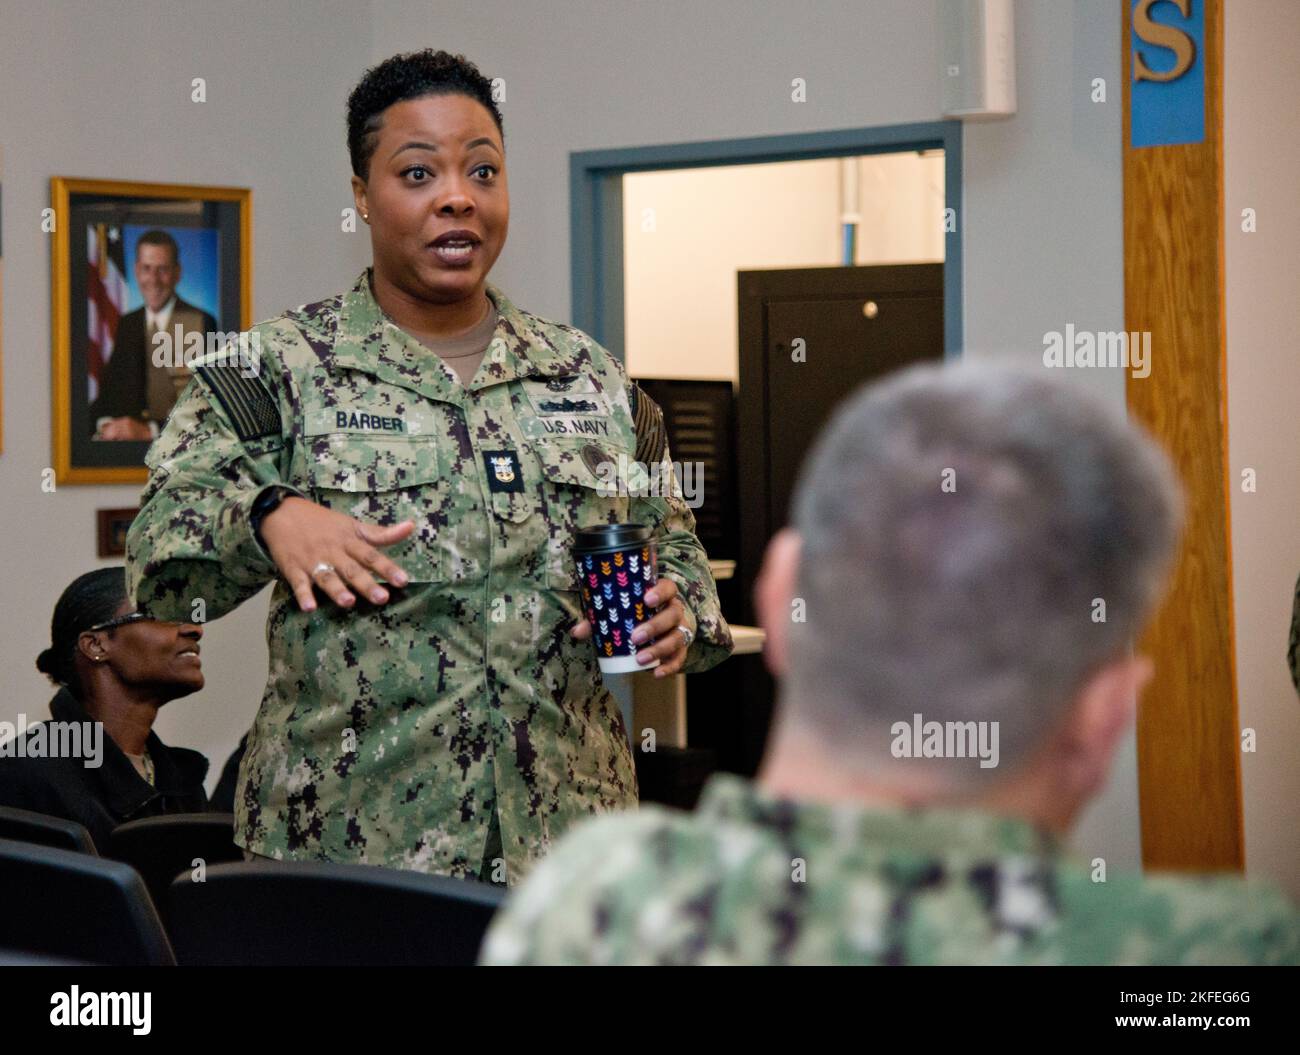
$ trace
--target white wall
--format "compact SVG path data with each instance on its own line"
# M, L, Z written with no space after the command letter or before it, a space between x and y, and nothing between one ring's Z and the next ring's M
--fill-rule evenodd
M549 317L566 319L570 307L568 157L572 151L931 121L940 117L938 5L910 0L823 0L800 4L746 0L660 0L652 5L624 0L566 0L519 5L508 0L464 0L440 5L441 20L432 26L426 4L412 0L375 3L374 58L427 45L463 51L489 76L506 80L506 141L512 201L511 236L493 274L520 304ZM1123 330L1120 18L1111 0L1022 2L1015 5L1019 114L1010 121L966 125L963 146L964 301L966 352L974 358L1002 354L1040 362L1044 333L1072 322L1080 329ZM1081 821L1074 842L1086 856L1105 856L1113 868L1140 865L1135 736L1128 736L1121 748L1107 789ZM1125 385L1119 373L1085 372L1069 377L1123 406ZM1108 102L1089 101L1094 77L1107 80ZM791 79L807 82L807 103L791 102Z
M914 152L860 157L634 173L624 176L625 360L632 375L642 377L738 380L737 270L836 266L841 263L842 169L846 162L857 169L858 191L854 208L859 220L855 264L938 262L943 260L944 161L941 151L925 157Z
M1121 12L1111 0L1020 2L1015 5L1018 113L1012 120L967 125L963 144L964 244L964 316L967 354L975 358L1007 352L1041 362L1044 334L1073 323L1077 330L1123 331ZM1078 823L1072 841L1084 858L1105 857L1111 866L1135 867L1140 864L1136 733L1131 731L1119 747L1108 786ZM1125 379L1119 371L1077 370L1067 378L1125 406ZM1093 80L1105 81L1105 102L1092 102Z
M1278 877L1300 898L1300 706L1285 659L1295 581L1300 571L1300 364L1300 300L1295 296L1300 217L1297 207L1296 174L1300 169L1300 116L1293 102L1300 91L1300 7L1291 0L1256 0L1251 5L1225 4L1225 235L1229 467L1237 485L1230 489L1234 602L1240 723L1256 732L1257 750L1241 756L1248 871ZM1239 474L1249 467L1257 474L1257 492L1242 493ZM1242 232L1242 210L1255 209L1257 231Z
M0 18L0 144L3 148L4 328L4 453L0 457L0 551L7 556L0 608L0 667L5 673L0 720L44 720L53 690L34 667L35 655L49 643L49 622L57 596L76 575L104 564L96 555L96 508L137 505L138 486L60 486L54 495L41 491L41 471L51 465L50 238L40 231L41 210L49 206L49 178L63 176L243 186L253 188L254 319L336 292L370 259L363 237L340 232L340 210L351 204L343 109L347 91L370 59L368 10L339 0L316 4L321 18L304 18L302 5L238 0L232 3L4 3ZM268 591L209 629L202 644L208 688L163 710L157 728L164 741L200 749L212 760L209 788L255 713L266 677L264 626ZM207 102L190 102L193 77L207 79Z
M506 139L512 202L511 236L492 277L522 306L561 320L570 312L568 157L575 150L927 121L940 117L936 7L913 0L823 0L815 2L569 0L521 4L513 0L372 0L371 5L276 3L22 4L4 0L0 55L0 140L5 146L5 453L0 461L5 508L0 551L19 556L0 610L0 661L10 673L0 718L42 710L50 692L32 667L54 599L72 576L94 565L94 508L132 504L133 487L64 487L53 497L39 492L39 470L49 464L49 248L37 225L51 174L240 184L254 187L255 315L260 318L340 289L369 258L363 239L338 233L338 210L349 203L342 106L348 89L366 65L398 51L431 46L467 53L488 75L506 78ZM1118 329L1121 315L1119 18L1112 0L1017 4L1020 113L1012 122L968 126L964 144L964 305L968 354L1040 356L1043 332L1071 322L1094 329ZM218 766L257 706L265 660L260 601L208 629L205 664L213 687L163 713L162 737L204 749ZM1138 861L1135 777L1131 747L1085 833L1084 844L1120 866ZM200 108L187 101L192 76L208 77L209 101ZM1111 101L1092 105L1086 92L1093 76L1108 78ZM1080 377L1122 401L1121 377ZM790 81L806 78L808 102L792 103Z

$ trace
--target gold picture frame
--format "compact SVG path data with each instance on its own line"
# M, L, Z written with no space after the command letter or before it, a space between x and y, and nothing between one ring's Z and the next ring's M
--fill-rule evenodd
M52 177L51 201L54 242L52 268L53 458L56 484L122 484L146 482L145 451L164 420L170 389L160 393L155 385L173 383L177 393L188 375L180 350L166 380L158 382L156 358L151 372L144 334L147 305L151 333L156 319L165 319L168 332L175 318L176 337L187 336L181 326L207 331L207 340L251 326L251 251L252 191L246 188ZM155 316L149 298L166 298ZM147 388L150 409L141 408Z

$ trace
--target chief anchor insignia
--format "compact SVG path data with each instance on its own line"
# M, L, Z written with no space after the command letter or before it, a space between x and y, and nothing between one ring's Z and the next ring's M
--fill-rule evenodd
M494 457L490 459L493 466L495 478L502 483L511 483L515 478L515 473L512 460L508 457Z
M524 479L517 451L508 450L483 450L484 463L487 473L486 478L489 491L496 493L503 492L523 493L524 489Z

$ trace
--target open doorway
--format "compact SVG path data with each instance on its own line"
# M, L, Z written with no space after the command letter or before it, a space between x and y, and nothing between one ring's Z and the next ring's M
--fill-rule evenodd
M686 752L679 768L701 781L713 767L752 775L761 757L770 721L773 687L760 660L762 634L752 624L751 593L763 546L783 521L794 469L836 402L861 381L920 358L957 357L961 350L960 125L926 125L574 154L571 170L574 322L624 360L629 372L664 409L673 461L697 466L697 532L709 553L723 608L737 639L737 661L691 679L689 708L683 677L636 689L634 730L654 726L660 748L654 772L641 771L643 797L689 807L691 796L668 756L674 748ZM784 363L797 338L815 345L812 365ZM774 425L772 407L787 407L789 413ZM620 699L633 688L611 685Z
M944 348L948 358L960 355L962 344L962 210L961 155L962 128L959 122L950 121L579 152L570 158L572 322L622 358L625 350L625 177L635 174L745 166L939 151L942 157L944 211L942 217L943 250ZM842 258L837 252L827 263L838 264ZM703 201L692 207L704 211L710 204Z
M924 150L748 165L702 167L628 173L623 180L624 364L635 377L725 379L739 383L738 320L735 311L738 271L944 263L944 150Z

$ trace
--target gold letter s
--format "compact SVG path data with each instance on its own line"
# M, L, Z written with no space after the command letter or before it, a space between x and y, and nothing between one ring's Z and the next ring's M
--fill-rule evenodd
M1148 11L1159 0L1138 0L1133 12L1133 27L1139 38L1148 43L1174 51L1176 62L1170 70L1162 72L1152 71L1139 50L1133 50L1134 81L1147 80L1162 82L1171 81L1183 75L1193 62L1195 55L1195 44L1191 37L1179 28L1154 21ZM1184 18L1190 17L1191 0L1168 0L1177 7Z

